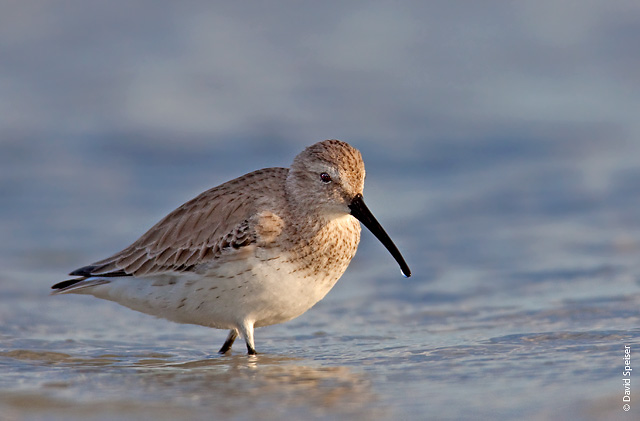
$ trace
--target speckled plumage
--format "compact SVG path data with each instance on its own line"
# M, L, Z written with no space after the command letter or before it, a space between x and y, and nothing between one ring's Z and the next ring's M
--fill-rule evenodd
M204 192L173 211L128 247L110 257L73 271L70 275L81 277L54 285L55 293L89 294L117 302L135 310L181 323L189 323L232 330L220 352L227 352L239 333L245 340L250 354L255 352L253 328L284 322L301 315L327 294L344 272L356 252L360 237L359 219L376 234L398 261L407 277L410 271L397 250L362 201L365 172L360 152L343 141L328 140L311 145L295 158L291 168L269 168L252 172Z

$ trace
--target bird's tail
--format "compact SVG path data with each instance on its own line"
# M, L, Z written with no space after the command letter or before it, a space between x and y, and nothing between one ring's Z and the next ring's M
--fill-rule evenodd
M83 293L79 291L81 290L96 286L110 283L110 281L106 279L98 278L82 278L78 279L72 279L61 282L56 284L51 287L54 291L51 292L51 295L55 295L67 293Z

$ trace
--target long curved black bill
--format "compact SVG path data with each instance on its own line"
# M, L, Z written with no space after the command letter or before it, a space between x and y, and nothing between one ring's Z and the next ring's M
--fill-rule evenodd
M361 194L357 194L350 203L349 207L351 211L351 215L358 219L364 226L368 228L387 249L399 264L402 274L406 277L411 277L411 271L400 252L382 227L365 204Z

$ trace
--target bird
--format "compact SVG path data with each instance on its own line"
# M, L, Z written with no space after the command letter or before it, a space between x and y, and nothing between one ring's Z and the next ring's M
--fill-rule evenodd
M309 146L296 156L289 168L267 168L251 172L206 191L171 212L129 246L109 257L70 272L74 278L52 285L52 295L73 293L90 295L115 302L137 311L176 322L230 330L219 354L227 354L238 336L245 340L248 355L256 355L254 328L287 322L306 312L329 292L345 271L356 252L360 239L361 223L372 232L396 260L404 277L411 277L411 272L401 253L365 204L363 197L365 170L361 152L345 142L331 138Z

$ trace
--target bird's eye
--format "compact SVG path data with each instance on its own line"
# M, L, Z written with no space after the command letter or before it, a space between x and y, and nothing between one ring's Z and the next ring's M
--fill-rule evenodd
M331 177L328 173L324 173L324 172L320 174L320 178L322 182L327 183L331 182L332 181Z

